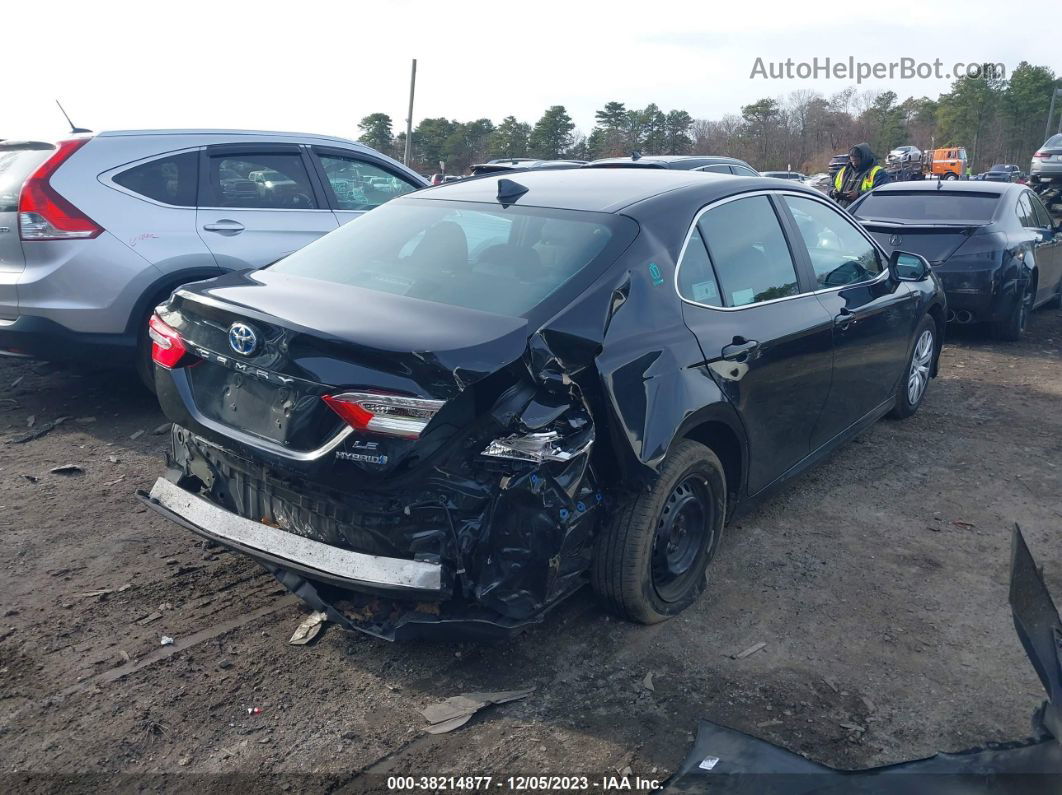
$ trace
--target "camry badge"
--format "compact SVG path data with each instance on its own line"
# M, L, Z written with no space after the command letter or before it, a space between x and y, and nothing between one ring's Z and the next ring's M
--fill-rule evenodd
M255 351L258 342L257 337L252 328L243 323L238 322L231 325L228 334L228 338L230 346L235 352L245 356L249 356Z

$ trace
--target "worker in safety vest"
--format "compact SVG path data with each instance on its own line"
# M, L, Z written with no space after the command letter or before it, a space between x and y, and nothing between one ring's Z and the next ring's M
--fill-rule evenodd
M875 156L867 143L861 143L851 148L849 155L849 163L842 167L835 176L833 189L829 195L845 208L862 194L890 181L888 174L883 167L877 164Z

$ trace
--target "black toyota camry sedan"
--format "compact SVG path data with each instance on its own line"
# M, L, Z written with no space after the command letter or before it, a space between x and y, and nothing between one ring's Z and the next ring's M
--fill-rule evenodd
M341 625L391 639L451 630L505 632L529 623L588 581L612 610L636 622L658 622L683 610L700 594L727 519L885 414L906 418L918 409L935 368L947 311L942 288L923 257L895 252L890 258L852 219L815 191L773 180L656 169L578 169L478 178L424 190L385 205L269 267L181 287L150 319L158 396L174 425L168 471L140 499L189 530L257 559L294 593Z
M979 182L937 182L909 183L891 183L863 196L848 208L887 251L902 249L925 256L941 279L947 294L950 321L960 324L986 323L998 339L1018 340L1024 332L1030 312L1041 305L1062 303L1062 231L1035 192L1022 185Z

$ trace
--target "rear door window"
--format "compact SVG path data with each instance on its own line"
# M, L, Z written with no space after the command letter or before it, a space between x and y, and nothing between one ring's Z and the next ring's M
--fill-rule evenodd
M768 196L759 195L727 202L703 213L698 223L718 278L725 306L736 307L799 294L798 279L794 263L777 217Z
M198 152L185 152L157 159L131 167L111 177L113 182L136 194L165 204L186 207L194 207L196 202L198 165Z
M816 200L786 195L785 200L791 211L809 255L818 285L821 289L826 289L870 280L878 276L883 270L881 258L875 246L842 215L830 207Z
M749 167L738 164L734 164L732 167L733 173L737 175L748 176L758 176L757 172Z
M1026 196L1029 200L1034 215L1036 226L1042 229L1052 229L1053 225L1050 215L1041 200L1036 195L1027 193Z
M317 204L304 161L298 150L287 153L239 153L209 154L207 195L202 206L260 209L316 209Z
M678 272L678 290L682 297L693 302L711 306L723 306L722 297L706 245L699 229L695 227L680 261Z
M415 190L416 186L372 163L353 157L342 156L332 153L316 152L329 187L334 197L335 210L363 211L372 209L396 197Z

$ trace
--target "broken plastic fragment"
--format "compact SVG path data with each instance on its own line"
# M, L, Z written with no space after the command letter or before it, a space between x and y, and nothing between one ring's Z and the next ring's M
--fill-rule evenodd
M171 637L163 635L161 639L160 645L164 646L173 645L175 640Z
M324 624L327 620L327 614L323 611L318 611L311 614L301 622L289 640L289 644L294 645L305 645L311 642L320 632Z
M705 770L712 770L720 760L716 757L712 756L707 756L699 763L698 767Z
M522 435L516 435L492 441L484 450L482 454L487 456L539 463L546 461L567 461L589 450L593 440L574 450L565 450L559 444L562 435L555 431Z

